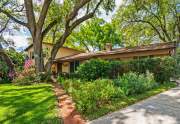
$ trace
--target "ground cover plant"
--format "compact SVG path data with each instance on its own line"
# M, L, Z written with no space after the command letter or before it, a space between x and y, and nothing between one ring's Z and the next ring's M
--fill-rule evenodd
M42 84L27 86L15 86L7 84L0 84L0 123L3 124L58 124L61 122L60 121L57 117L57 111L55 105L55 98L54 94L52 90L52 86L48 84Z
M148 72L145 76L145 74L140 74L131 72L126 74L125 74L121 77L118 78L114 80L108 79L99 79L92 81L82 80L72 79L64 80L60 80L60 83L64 88L72 97L76 104L78 111L88 119L94 119L99 117L110 112L124 107L143 99L161 92L175 86L173 83L163 83L165 84L155 82L153 74Z
M125 95L129 96L130 95L139 94L151 89L157 85L158 85L154 79L154 78L153 74L148 72L145 74L141 74L130 72L131 73L127 73L122 76L117 78L117 79L114 80L115 85L121 88Z

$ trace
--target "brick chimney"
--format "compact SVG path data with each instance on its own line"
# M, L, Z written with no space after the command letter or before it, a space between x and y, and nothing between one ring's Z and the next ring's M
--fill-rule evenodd
M110 43L106 43L105 48L106 51L111 51L112 49L112 44Z

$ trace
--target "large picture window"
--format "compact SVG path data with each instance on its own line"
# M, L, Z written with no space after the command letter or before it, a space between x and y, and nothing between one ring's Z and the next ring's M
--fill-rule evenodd
M70 63L70 73L74 73L77 69L77 68L79 65L79 61L74 61Z

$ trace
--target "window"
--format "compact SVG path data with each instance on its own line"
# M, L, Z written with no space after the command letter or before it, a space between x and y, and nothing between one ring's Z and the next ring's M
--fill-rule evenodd
M70 73L73 73L74 71L74 62L70 62Z
M30 59L34 59L34 52L32 51L30 51L29 56Z
M32 59L34 59L34 52L32 50Z
M79 65L79 61L72 61L74 62L70 62L70 73L74 73L77 69L77 68Z

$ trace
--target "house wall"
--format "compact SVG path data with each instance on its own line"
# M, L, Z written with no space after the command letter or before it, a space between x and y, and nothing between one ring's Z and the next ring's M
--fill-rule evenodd
M62 65L62 72L65 73L69 73L70 71L70 62L64 62Z
M123 60L132 59L136 57L141 57L145 56L143 57L150 56L156 56L156 57L160 56L164 56L171 55L171 51L173 50L170 49L164 49L166 50L161 50L149 51L135 52L131 53L119 54L114 55L100 56L97 58L106 59L117 59L115 58Z
M137 57L148 57L146 56L161 57L171 55L172 55L172 53L173 49L165 49L163 50L145 51L139 52L127 53L123 54L109 55L96 57L96 58L105 59L111 59L120 60L124 60L135 59ZM70 73L70 64L66 64L69 66L67 67L68 66L64 67L63 68L64 72L69 73ZM86 61L88 60L80 60L80 64L82 64ZM68 62L63 62L66 63L70 63Z
M59 49L57 53L56 58L60 58L62 57L69 56L81 53L81 51L76 50L68 48L63 47ZM43 51L46 55L44 58L44 63L45 63L47 62L49 57L50 57L50 52L52 49L52 45L48 44L43 44ZM33 50L34 52L33 47L30 47L26 52L26 53L30 58L30 60L31 58L33 62L33 66L35 63L34 59L32 59L33 52ZM69 70L69 65L68 63L64 63L66 64L62 65L62 72L69 72L70 68ZM56 72L57 72L58 68L57 70L57 65L58 64L54 63L51 69Z

